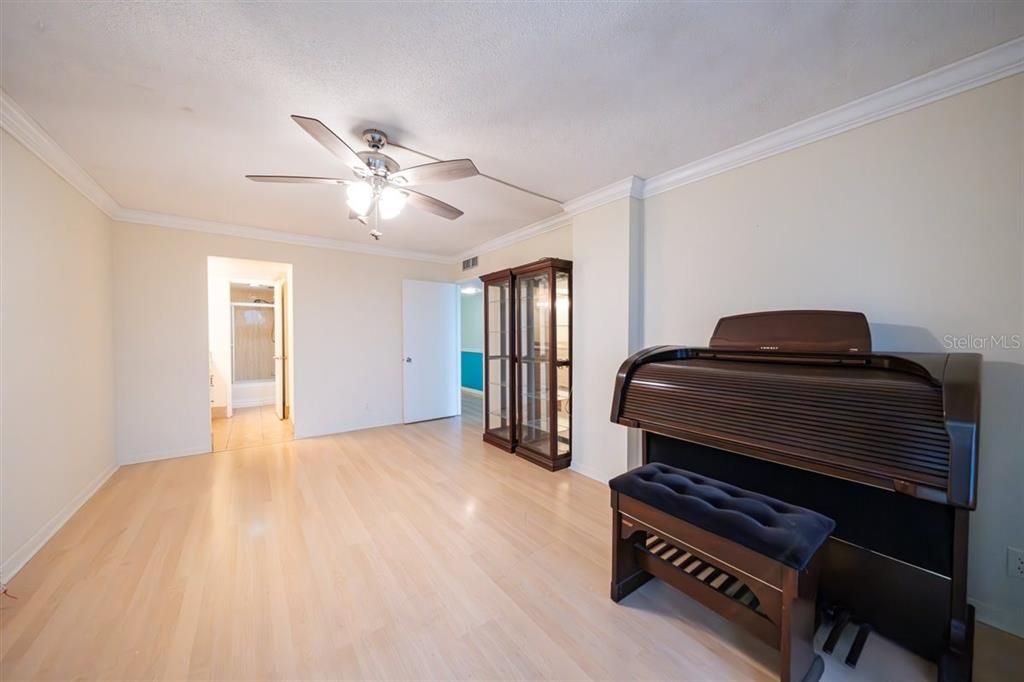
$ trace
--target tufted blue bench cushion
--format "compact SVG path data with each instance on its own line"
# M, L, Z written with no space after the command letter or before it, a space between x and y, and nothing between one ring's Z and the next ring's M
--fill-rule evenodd
M612 489L709 532L734 542L796 569L804 568L835 527L833 520L816 512L700 475L659 463L651 463L618 476L609 482Z

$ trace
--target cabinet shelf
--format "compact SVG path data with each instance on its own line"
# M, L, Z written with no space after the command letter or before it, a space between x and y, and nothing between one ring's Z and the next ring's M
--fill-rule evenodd
M553 391L536 391L529 394L528 397L537 400L541 400L545 401L550 400L555 400L559 402L563 402L570 399L571 393L569 389L565 388L560 388Z
M558 356L545 355L541 356L537 355L524 355L519 358L519 363L534 364L553 362L558 367L570 366L571 362L569 359L564 359L562 356L568 353L568 349L560 349Z
M542 419L523 421L522 423L523 428L529 430L537 432L542 431L546 433L552 432L546 420ZM560 423L555 430L559 435L568 435L570 431L569 423Z

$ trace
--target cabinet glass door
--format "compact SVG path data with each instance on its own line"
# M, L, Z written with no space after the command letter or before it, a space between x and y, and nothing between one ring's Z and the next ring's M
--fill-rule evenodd
M486 283L485 288L486 337L485 342L486 364L486 399L485 430L503 441L512 442L512 425L513 421L511 388L512 382L511 324L512 296L510 279Z
M555 360L556 364L554 398L556 402L556 455L565 455L570 451L571 435L570 402L571 392L571 303L570 278L568 272L560 271L555 273L555 302L554 319L556 346L555 351Z
M519 312L518 344L519 370L518 382L519 396L519 427L518 447L525 447L541 455L551 456L554 413L551 393L553 353L552 348L552 317L551 313L552 293L550 274L546 272L522 275L518 280L518 293L517 308Z

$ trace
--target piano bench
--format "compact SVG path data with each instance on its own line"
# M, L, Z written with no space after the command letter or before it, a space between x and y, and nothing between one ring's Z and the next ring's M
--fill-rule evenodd
M816 680L823 670L823 663L813 650L815 607L820 561L818 550L834 529L834 522L821 514L680 469L661 464L649 464L612 479L613 539L611 598L618 602L652 577L658 577L728 619L735 622L780 651L780 680Z

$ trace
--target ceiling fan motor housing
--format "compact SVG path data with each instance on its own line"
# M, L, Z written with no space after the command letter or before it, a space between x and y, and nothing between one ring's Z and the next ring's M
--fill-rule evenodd
M400 170L400 165L392 158L378 151L361 151L356 153L363 161L373 174L378 175L384 175L388 173L394 173Z

